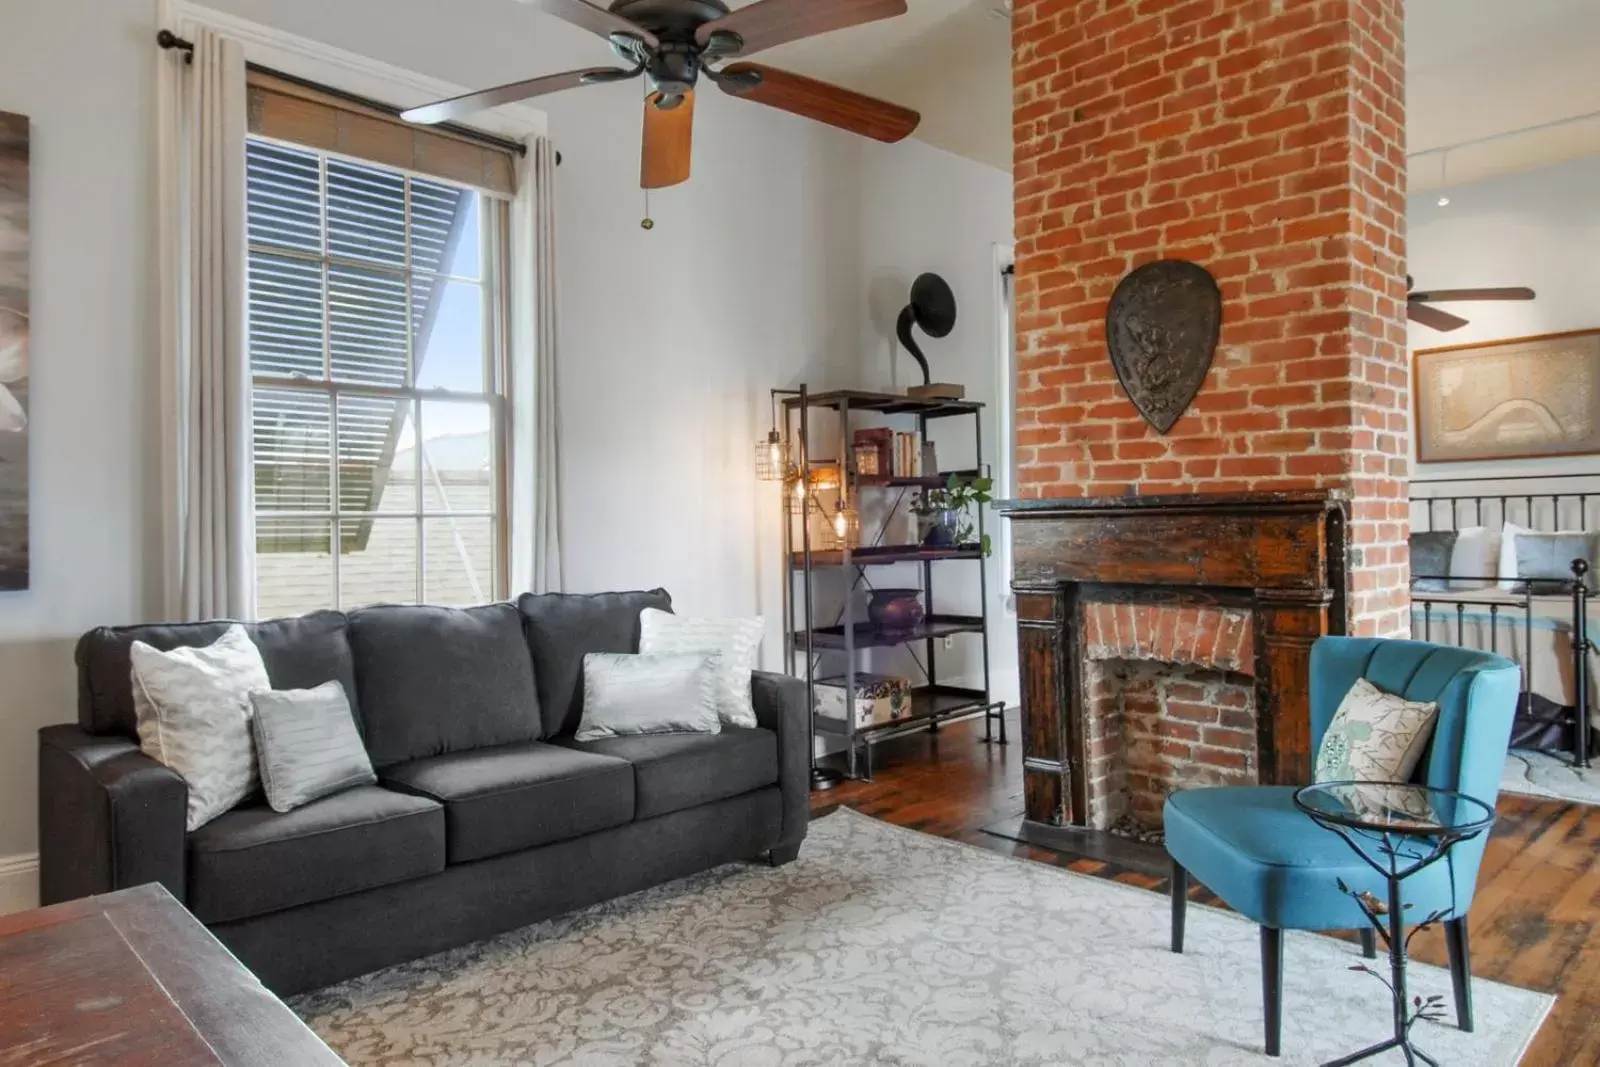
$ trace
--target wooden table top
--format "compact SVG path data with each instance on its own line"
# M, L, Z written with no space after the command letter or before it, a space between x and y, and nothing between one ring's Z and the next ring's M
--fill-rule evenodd
M147 1067L302 1067L335 1067L344 1063L160 885L153 884L0 917L0 1067Z

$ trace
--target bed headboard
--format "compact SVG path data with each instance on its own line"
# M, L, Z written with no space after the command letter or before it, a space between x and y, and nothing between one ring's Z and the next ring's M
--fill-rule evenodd
M1540 532L1600 530L1600 473L1586 474L1528 475L1494 478L1443 478L1411 482L1411 520L1413 532L1451 530L1483 525L1495 531L1509 522Z

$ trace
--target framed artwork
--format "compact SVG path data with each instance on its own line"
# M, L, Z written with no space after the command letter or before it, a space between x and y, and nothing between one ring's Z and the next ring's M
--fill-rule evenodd
M24 116L0 111L0 593L29 588L28 386L29 382L29 120Z
M1413 378L1418 461L1423 463L1527 458L1600 453L1600 329L1416 351Z

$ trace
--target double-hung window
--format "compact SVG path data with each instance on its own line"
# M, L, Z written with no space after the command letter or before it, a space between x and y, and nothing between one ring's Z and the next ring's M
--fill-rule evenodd
M506 334L503 289L507 204L473 188L254 136L247 144L249 362L252 379L258 614L269 617L376 603L478 604L505 595Z

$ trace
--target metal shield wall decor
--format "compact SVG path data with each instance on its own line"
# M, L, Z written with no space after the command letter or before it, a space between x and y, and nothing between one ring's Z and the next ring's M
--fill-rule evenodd
M1107 339L1112 364L1127 394L1143 417L1161 434L1167 433L1196 397L1208 373L1219 338L1222 311L1220 288L1205 267L1184 260L1164 260L1141 266L1124 277L1115 290L1107 312Z

